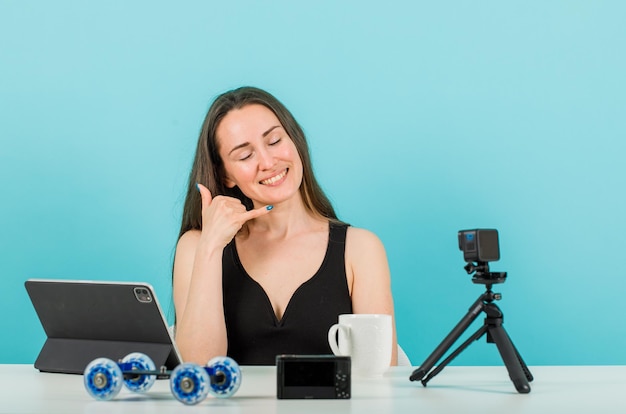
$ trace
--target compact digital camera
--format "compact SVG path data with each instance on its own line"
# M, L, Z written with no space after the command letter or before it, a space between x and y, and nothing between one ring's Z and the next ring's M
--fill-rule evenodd
M277 399L349 399L351 395L351 360L349 356L320 355L278 355L276 359L277 373Z

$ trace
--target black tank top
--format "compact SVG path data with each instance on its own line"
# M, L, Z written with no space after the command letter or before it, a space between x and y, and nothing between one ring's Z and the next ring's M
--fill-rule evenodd
M223 256L223 295L228 344L228 355L243 365L275 365L275 356L281 354L332 354L327 339L328 330L332 324L337 323L339 314L352 313L352 305L347 283L345 268L345 245L347 226L330 223L328 248L323 261L317 272L296 290L290 300L281 320L277 319L270 301L263 288L247 274L240 261L234 240L226 246Z

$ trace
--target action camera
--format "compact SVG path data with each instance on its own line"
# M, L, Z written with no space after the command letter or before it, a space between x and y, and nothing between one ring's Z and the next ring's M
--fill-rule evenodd
M498 236L498 231L494 229L475 229L471 230L462 230L458 232L459 249L463 252L465 261L469 263L472 262L482 263L496 261L500 259Z

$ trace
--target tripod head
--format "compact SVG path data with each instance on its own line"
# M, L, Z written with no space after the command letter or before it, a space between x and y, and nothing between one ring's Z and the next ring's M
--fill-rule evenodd
M504 283L507 276L507 272L491 272L489 268L489 263L487 262L479 261L475 263L473 262L468 262L464 267L468 275L469 274L475 273L472 278L472 282L478 284L482 284L490 286L493 284Z

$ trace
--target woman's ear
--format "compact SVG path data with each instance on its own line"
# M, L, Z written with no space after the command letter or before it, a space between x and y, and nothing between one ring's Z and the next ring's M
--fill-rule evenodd
M236 186L235 182L231 180L228 176L225 176L224 179L224 185L228 188L233 188Z
M236 184L230 177L223 165L222 164L221 170L218 176L221 176L222 181L224 185L228 188L232 188L236 186Z

